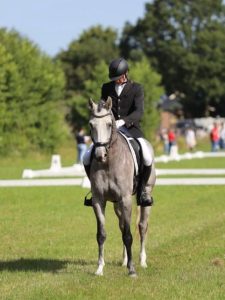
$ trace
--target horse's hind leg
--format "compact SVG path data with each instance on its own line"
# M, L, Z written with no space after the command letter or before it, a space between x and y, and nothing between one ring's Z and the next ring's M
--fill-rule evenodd
M102 205L98 202L93 201L93 208L96 216L97 224L97 238L99 254L98 257L98 268L96 272L94 273L97 275L103 275L103 269L105 264L104 259L104 243L106 238L105 227L104 229L105 223L105 205L102 204Z
M132 203L130 199L122 199L124 200L122 204L122 217L124 222L123 226L123 230L122 234L123 242L126 248L127 253L127 257L128 261L127 260L128 275L134 277L136 276L136 272L134 266L132 258L132 247L133 239L130 228L131 217L132 207Z
M148 221L151 208L152 207L139 207L140 210L139 215L140 213L138 225L140 237L140 247L141 245L140 252L140 265L144 268L148 267L147 266L146 259L147 258L146 254L145 245L146 235L148 227Z
M141 245L140 252L140 262L141 266L145 268L147 267L146 258L145 244L146 236L148 228L148 222L151 209L151 206L146 206L148 207L138 207L139 210L138 225L140 237L140 247ZM151 197L152 192L155 184L156 179L155 166L153 162L152 167L152 171L150 177L146 186L146 190L147 194Z

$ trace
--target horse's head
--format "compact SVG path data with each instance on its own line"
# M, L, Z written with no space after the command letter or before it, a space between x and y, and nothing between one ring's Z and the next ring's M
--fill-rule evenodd
M96 159L102 162L106 162L108 150L112 141L113 127L115 127L115 122L111 111L112 105L112 98L108 97L107 101L101 100L97 105L91 98L89 101L89 106L91 113L89 122L92 140L94 144L95 150L95 155Z

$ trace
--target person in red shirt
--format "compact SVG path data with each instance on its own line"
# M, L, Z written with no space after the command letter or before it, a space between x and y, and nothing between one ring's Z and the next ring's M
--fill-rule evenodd
M174 145L176 145L176 136L174 131L170 128L168 132L169 147L169 152L170 154L171 147Z
M215 122L213 127L210 133L211 146L211 150L212 152L216 152L219 148L219 142L220 138L218 124Z

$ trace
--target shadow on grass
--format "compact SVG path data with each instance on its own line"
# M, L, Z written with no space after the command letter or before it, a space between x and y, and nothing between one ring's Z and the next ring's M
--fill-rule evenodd
M55 273L59 272L64 269L66 269L68 264L72 265L81 266L86 266L96 264L96 262L90 261L86 261L82 259L72 260L47 259L40 258L38 259L33 259L21 258L16 260L0 261L0 272L3 271L8 271L15 272L22 271L45 272L50 272Z

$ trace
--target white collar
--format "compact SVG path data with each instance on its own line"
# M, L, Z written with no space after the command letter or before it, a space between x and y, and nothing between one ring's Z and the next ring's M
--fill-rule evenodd
M120 95L124 88L127 82L122 83L124 84L115 84L115 89L118 96L120 96Z

